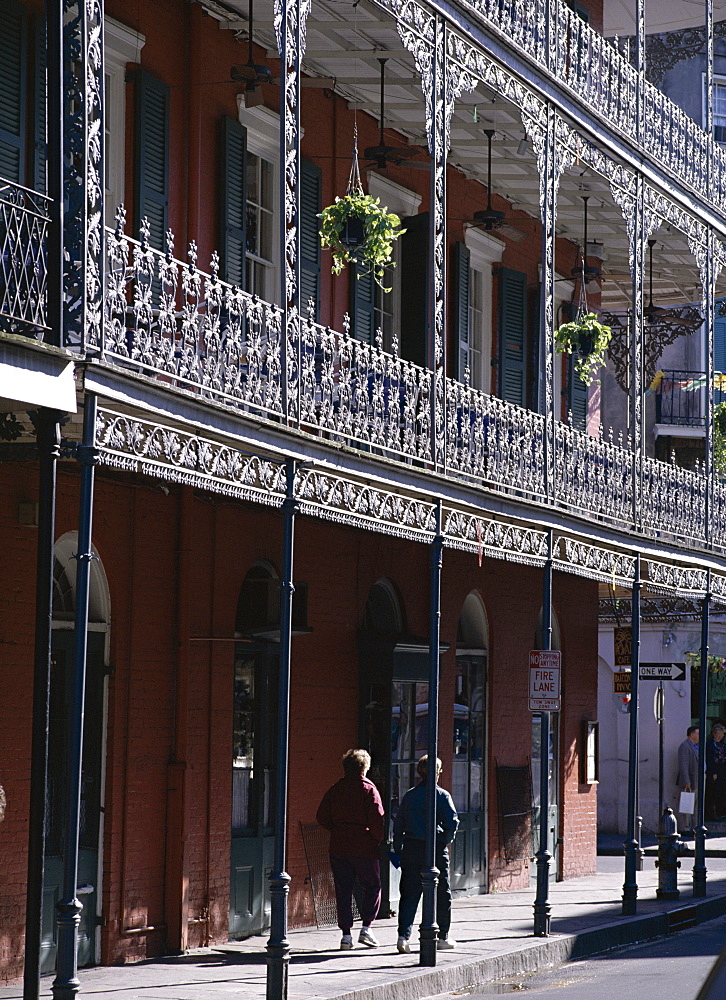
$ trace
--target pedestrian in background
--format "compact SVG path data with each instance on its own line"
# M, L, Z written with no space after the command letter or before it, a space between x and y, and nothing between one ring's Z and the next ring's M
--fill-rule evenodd
M401 801L393 826L393 851L401 856L401 870L397 950L402 954L410 952L409 941L416 912L422 892L422 870L425 866L426 818L426 789L428 777L428 755L424 755L417 763L417 772L421 780L419 784L408 790ZM439 870L436 906L436 918L438 926L437 950L453 949L457 943L449 937L451 919L451 892L449 878L449 846L453 841L459 824L455 806L449 793L437 784L442 768L441 760L437 758L435 776L436 786L436 830L435 863Z
M677 784L680 792L694 793L693 805L690 812L681 809L681 801L680 796L678 811L682 818L681 828L684 833L692 832L693 818L695 811L695 795L698 785L699 727L691 726L687 728L687 737L678 747L678 769Z
M342 762L344 776L325 793L317 812L317 823L330 832L329 858L335 886L338 925L342 932L340 950L353 949L352 931L353 919L352 903L354 882L357 878L361 888L360 909L362 925L358 940L360 944L373 948L379 944L370 928L377 915L381 899L380 865L378 848L384 834L384 812L380 796L376 787L366 776L372 760L364 749L350 749L343 755Z
M711 736L706 745L706 773L705 796L706 818L712 820L717 820L726 815L726 743L724 736L726 729L723 724L716 722L712 727Z

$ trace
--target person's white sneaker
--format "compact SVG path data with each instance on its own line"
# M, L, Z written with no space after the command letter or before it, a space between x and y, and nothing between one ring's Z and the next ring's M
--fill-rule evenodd
M369 927L362 926L358 940L359 944L372 948L378 947L379 943L373 934Z
M408 954L411 950L408 939L399 935L397 942L397 949L400 954Z
M437 941L437 950L450 950L456 948L456 942L452 938L447 937L443 938L439 938Z
M351 934L344 934L341 939L340 946L340 950L352 950L354 946Z

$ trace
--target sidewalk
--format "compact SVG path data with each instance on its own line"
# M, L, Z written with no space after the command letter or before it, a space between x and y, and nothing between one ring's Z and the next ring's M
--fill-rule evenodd
M663 935L726 914L726 861L721 857L708 857L708 897L692 899L692 857L683 858L679 875L680 901L661 902L656 899L657 873L652 858L647 857L639 874L638 915L622 918L620 905L624 873L622 857L598 857L598 875L551 884L552 934L545 939L532 936L534 889L455 899L451 935L459 942L456 951L438 953L436 969L419 967L417 949L408 956L396 953L396 926L394 918L375 922L375 932L382 945L375 951L356 946L353 952L340 952L338 929L308 929L291 931L290 1000L414 1000L463 987L541 968ZM182 956L152 960L129 966L96 968L80 971L81 994L100 1000L164 1000L256 1000L265 996L265 936L193 951ZM22 998L22 986L0 988L0 1000ZM726 843L721 837L707 845L720 853ZM50 994L51 976L43 979L43 995Z

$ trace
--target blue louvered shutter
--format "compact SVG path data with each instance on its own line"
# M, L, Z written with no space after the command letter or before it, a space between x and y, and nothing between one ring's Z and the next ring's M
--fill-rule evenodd
M714 371L726 374L726 318L722 317L716 316L714 320ZM726 392L720 391L716 391L714 395L714 400L716 404L726 401Z
M245 288L246 220L246 163L247 153L246 149L247 135L246 129L234 119L224 116L220 120L219 132L220 154L220 216L219 220L220 272L222 279L240 288Z
M373 275L370 271L364 274L358 265L350 265L350 305L351 335L357 339L366 343L373 344L375 335L375 287Z
M46 192L47 188L47 127L46 123L47 111L47 48L45 18L37 15L34 25L34 53L33 111L32 187L37 191Z
M574 427L584 432L587 425L587 411L588 387L576 372L575 367L576 357L568 355L567 371L568 375L568 397L569 409L572 414L572 422Z
M469 319L470 295L470 251L463 242L456 242L453 248L451 306L451 319L453 335L453 342L457 349L456 360L456 376L460 382L464 382L466 370L470 365L470 342Z
M319 319L320 303L320 244L319 231L320 221L318 216L322 209L321 198L321 169L308 161L301 161L300 216L300 292L299 309L302 316L307 316L310 299L314 304L314 318Z
M150 230L150 246L164 250L164 239L167 228L168 202L169 116L169 88L162 82L144 70L139 70L137 74L136 105L135 178L135 236L139 232L141 219L148 218Z
M25 183L25 129L26 107L26 20L24 8L13 0L4 0L0 5L0 178L18 183Z
M505 267L499 269L499 350L500 372L500 393L501 397L520 406L526 406L527 276L523 273Z

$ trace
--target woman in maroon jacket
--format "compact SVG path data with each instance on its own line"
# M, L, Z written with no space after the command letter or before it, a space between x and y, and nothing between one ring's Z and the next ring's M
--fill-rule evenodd
M344 776L327 791L317 811L317 822L331 833L329 851L331 868L334 878L338 924L342 932L341 951L354 948L351 932L353 923L352 902L353 887L356 877L361 887L360 911L363 925L358 939L360 944L373 948L379 945L369 926L378 914L381 898L380 866L377 849L384 835L384 812L380 796L376 787L366 776L371 762L370 754L360 749L346 751L342 759Z

